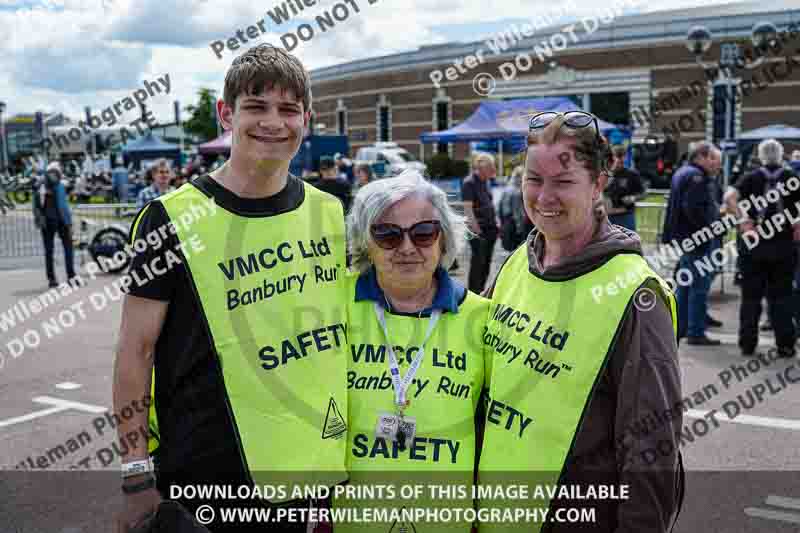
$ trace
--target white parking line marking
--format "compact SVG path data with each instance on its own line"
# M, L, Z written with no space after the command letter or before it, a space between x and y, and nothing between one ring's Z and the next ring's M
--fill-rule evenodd
M783 507L783 508L800 510L800 499L769 495L765 504L777 507Z
M712 330L708 332L710 337L720 340L724 344L731 344L738 345L738 334L732 333L717 333ZM763 350L765 346L774 347L775 345L775 339L773 335L767 335L763 332L759 332L759 340Z
M726 422L765 427L783 429L796 430L800 430L800 420L787 419L781 418L774 418L745 415L739 415L732 419L725 416L717 416L716 419L721 422ZM702 418L708 415L709 411L705 411L690 409L686 413L689 417L696 418Z
M0 428L9 426L25 422L67 410L73 409L94 414L106 412L108 410L106 407L76 402L45 396L40 396L32 399L33 402L46 405L52 405L52 407L33 412L25 415L4 420L0 420Z
M55 387L59 389L66 390L72 390L77 389L82 387L82 385L77 383L71 382L61 382L63 383L56 384Z
M744 511L749 516L774 520L792 523L800 524L800 514L790 513L759 508L745 508Z

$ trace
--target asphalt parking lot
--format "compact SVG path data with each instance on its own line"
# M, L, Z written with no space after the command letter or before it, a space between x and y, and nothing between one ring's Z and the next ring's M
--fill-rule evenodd
M117 278L103 275L45 311L0 333L0 349L4 357L0 371L0 483L8 496L0 500L0 530L12 532L83 533L111 531L112 518L121 501L118 485L119 462L112 443L116 433L106 415L112 406L111 391L114 351L122 304L108 296L102 306L90 295L100 293ZM724 341L720 348L680 347L684 397L694 400L684 419L686 440L683 452L688 475L686 499L676 532L796 531L800 522L800 495L797 484L800 474L800 387L776 377L800 375L800 360L753 363L742 359L736 346L738 298L729 278L723 295L716 281L711 300L712 314L724 322L723 328L709 332ZM4 262L0 271L0 314L9 311L20 301L29 302L46 290L42 269L37 258ZM14 339L22 339L23 349L12 356L7 345ZM467 256L462 256L456 276L464 278ZM34 347L30 332L26 346L25 333L38 330L40 339ZM498 247L494 263L495 270L505 256ZM61 445L67 452L59 456L51 451ZM770 337L763 338L763 348L769 347ZM26 470L14 470L23 462Z

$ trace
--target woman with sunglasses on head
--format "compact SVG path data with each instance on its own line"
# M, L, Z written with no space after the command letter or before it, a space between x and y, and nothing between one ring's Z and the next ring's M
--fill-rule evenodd
M682 425L681 388L676 341L676 315L673 295L644 259L637 233L610 224L606 215L594 210L608 180L609 148L594 116L585 112L541 113L531 119L522 189L524 206L535 227L526 241L504 264L488 294L492 298L486 330L488 400L478 482L485 484L522 483L557 489L553 494L545 489L524 505L556 517L570 509L594 513L593 519L584 514L581 523L530 524L524 531L667 532L673 527L682 498L683 476L677 435ZM481 523L480 532L519 531L518 525ZM481 507L498 507L498 500L481 502ZM501 504L519 508L519 500Z
M413 171L405 171L397 177L371 182L358 191L348 218L348 239L355 272L350 279L347 339L351 348L348 375L348 466L351 486L390 485L394 493L384 492L371 499L336 500L338 506L406 508L451 507L472 508L471 494L449 500L442 494L427 492L414 500L400 498L400 486L409 484L471 487L474 477L475 453L475 412L483 385L484 367L482 337L489 301L467 290L447 273L467 233L464 218L451 210L444 192ZM471 523L454 521L447 524L413 523L417 531L470 531ZM375 531L376 524L338 524L335 531ZM399 520L395 526L411 529L409 520Z

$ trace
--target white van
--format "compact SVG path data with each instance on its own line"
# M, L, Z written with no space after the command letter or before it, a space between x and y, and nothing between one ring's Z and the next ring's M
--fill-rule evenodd
M357 164L369 164L375 169L375 173L380 177L396 175L407 169L412 169L424 174L426 170L425 164L419 161L408 151L393 142L380 142L373 145L359 149L355 159Z

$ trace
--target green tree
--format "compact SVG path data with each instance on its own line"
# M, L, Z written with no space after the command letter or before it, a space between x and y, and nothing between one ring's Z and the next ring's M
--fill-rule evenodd
M216 117L216 110L215 105L217 100L216 91L212 89L202 88L198 91L199 99L197 105L191 105L187 106L186 111L190 114L190 118L183 123L186 132L191 135L198 137L206 141L213 139L217 137Z

